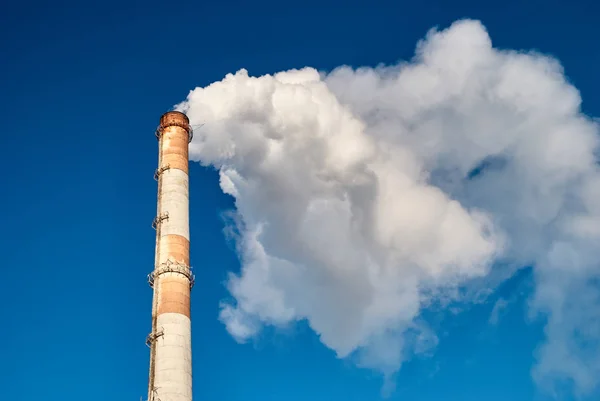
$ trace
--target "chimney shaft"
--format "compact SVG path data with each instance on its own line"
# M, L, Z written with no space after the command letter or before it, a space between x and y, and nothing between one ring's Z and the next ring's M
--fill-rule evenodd
M146 340L151 350L148 395L148 401L192 401L191 342L190 307L190 291L194 281L189 262L189 195L188 184L188 146L192 136L192 130L187 116L181 112L171 111L162 116L156 133L159 143L158 167L154 177L158 181L157 212L153 225L156 230L155 269L149 276L149 282L153 289L152 331Z

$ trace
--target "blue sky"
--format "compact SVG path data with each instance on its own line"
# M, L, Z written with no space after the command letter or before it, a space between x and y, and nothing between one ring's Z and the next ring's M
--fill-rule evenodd
M599 6L590 1L534 0L527 2L424 1L420 3L381 1L369 7L366 2L227 2L219 3L106 1L97 3L69 2L28 2L5 4L0 17L3 85L0 98L4 129L0 137L4 168L1 204L5 221L1 236L5 266L0 284L2 335L0 374L4 398L12 400L138 400L146 392L148 353L144 340L150 328L151 291L145 280L153 263L156 184L152 177L158 153L154 132L159 116L197 86L203 86L243 67L255 75L306 66L327 70L342 64L371 66L411 58L416 43L433 26L445 27L463 16L482 20L497 48L534 49L554 55L561 61L570 80L581 92L585 113L600 116L599 84L600 54L597 48ZM231 199L220 192L217 174L194 163L191 167L191 258L197 277L192 299L194 399L245 400L322 400L369 401L379 399L382 382L377 374L336 358L304 324L287 333L266 332L255 344L237 345L218 320L219 301L228 296L224 283L228 271L240 270L236 254L223 238L220 214L233 206ZM389 399L419 401L458 400L543 400L529 375L544 326L526 319L526 305L532 278L527 270L504 283L486 303L473 305L461 314L431 311L429 316L441 340L434 354L408 361L397 376L397 390ZM508 301L496 324L489 324L495 302L500 299Z

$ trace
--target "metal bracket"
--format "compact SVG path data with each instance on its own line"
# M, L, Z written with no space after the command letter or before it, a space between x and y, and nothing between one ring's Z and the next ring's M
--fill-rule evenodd
M165 220L167 220L169 217L168 212L165 212L165 213L155 217L153 220L152 225L152 227L156 230L158 226L158 224Z
M155 280L158 276L164 273L176 273L181 274L189 280L190 284L190 289L194 287L195 281L195 276L192 272L192 268L184 264L170 261L168 259L165 263L161 263L160 265L156 267L154 271L148 275L148 282L151 288L153 288Z
M148 401L161 401L160 397L159 399L157 393L158 387L154 387L152 390L152 392L151 399L147 400Z
M146 339L146 345L149 347L151 347L152 343L153 343L160 337L164 335L164 330L161 328L160 330L156 332L152 332L149 334L148 335Z
M169 164L166 165L156 169L154 173L154 178L157 182L159 177L164 171L165 171L171 168Z
M188 143L192 143L191 142L193 138L193 129L191 125L174 121L169 123L169 124L165 126L159 125L155 131L155 135L159 141L165 128L172 126L177 126L183 128L188 134Z

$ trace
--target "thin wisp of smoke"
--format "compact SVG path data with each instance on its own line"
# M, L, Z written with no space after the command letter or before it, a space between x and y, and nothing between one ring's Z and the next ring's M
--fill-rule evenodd
M541 313L547 318L546 341L540 350L534 376L540 384L556 378L570 378L581 393L595 389L600 372L600 307L600 293L594 283L599 270L600 210L600 180L595 155L598 145L598 125L580 112L580 94L566 79L557 60L538 54L494 49L485 28L477 21L463 20L442 31L432 30L418 45L412 61L393 66L355 69L343 66L327 74L308 68L252 78L244 69L204 88L195 88L178 108L185 111L193 123L206 123L190 145L190 159L218 169L222 191L235 198L238 252L243 266L240 274L231 274L227 285L234 301L222 303L220 316L230 334L241 342L258 334L264 325L283 326L303 319L340 358L356 354L360 364L392 375L408 355L436 346L436 335L417 318L432 302L469 298L459 287L493 285L494 280L482 280L512 266L534 265L536 289L531 301L531 314ZM418 343L407 341L407 332L417 333Z

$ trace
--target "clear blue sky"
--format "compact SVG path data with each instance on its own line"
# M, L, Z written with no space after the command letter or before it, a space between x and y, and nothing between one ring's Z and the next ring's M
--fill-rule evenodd
M445 27L463 16L482 20L498 48L535 49L559 57L571 81L581 90L584 112L600 117L600 52L597 47L599 6L591 0L497 1L374 1L234 2L144 2L106 0L102 2L6 2L0 12L1 88L0 92L2 172L2 278L0 282L0 392L5 400L102 401L136 401L146 393L149 352L143 341L150 328L151 292L145 277L152 270L155 234L150 225L155 213L157 143L153 133L159 117L196 86L203 86L243 67L255 75L308 65L326 70L342 64L373 65L411 58L416 42L433 26ZM198 276L192 299L194 391L196 400L249 401L377 401L382 383L377 375L334 357L308 328L300 326L291 334L267 334L255 345L237 345L217 320L219 301L228 295L223 285L227 272L240 269L236 256L224 240L219 214L232 206L231 199L221 194L216 173L195 164L191 166L191 201L192 263ZM442 313L430 315L441 341L433 356L407 362L397 379L398 388L390 400L423 401L540 400L530 376L535 350L542 337L542 325L525 321L525 305L532 277L525 271L502 286L490 300L457 316ZM501 297L512 300L496 326L488 323L495 300Z

